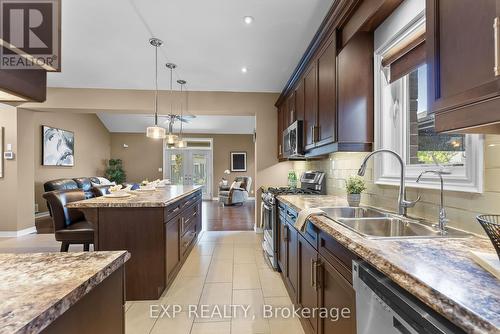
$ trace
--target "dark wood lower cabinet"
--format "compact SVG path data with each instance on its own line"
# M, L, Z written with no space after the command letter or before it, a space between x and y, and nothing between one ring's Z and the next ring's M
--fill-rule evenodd
M323 307L332 311L327 318L319 317L319 325L320 333L331 333L356 334L355 309L355 291L350 283L330 264L320 255L317 273L318 277L319 293L319 304Z
M68 333L77 334L84 334L91 333L96 334L121 333L125 333L124 286L125 272L124 265L110 275L66 311L43 330L39 333L46 334L64 334Z
M297 231L293 225L294 221L290 220L294 213L280 203L280 211L292 213L289 215L279 215L279 264L282 271L282 278L292 301L300 308L308 308L311 312L316 309L316 316L305 316L301 318L301 323L306 333L311 334L356 334L355 293L352 284L352 274L351 261L357 257L333 238L309 223L304 233ZM312 238L313 233L316 237Z
M180 256L179 239L180 241L179 228L180 219L181 218L177 217L172 220L166 223L166 266L167 280L170 280L174 275L175 277L176 269L180 261Z
M316 283L316 266L318 259L318 255L316 250L300 235L297 240L298 260L298 284L297 305L302 308L307 308L311 310L315 309L319 307L318 290ZM307 333L319 333L318 328L318 322L316 317L312 316L310 317L305 317L301 318L302 324Z

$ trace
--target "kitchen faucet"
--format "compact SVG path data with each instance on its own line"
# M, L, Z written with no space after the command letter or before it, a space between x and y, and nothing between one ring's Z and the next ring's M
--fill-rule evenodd
M450 174L447 172L436 170L426 170L421 173L418 177L416 181L418 184L420 181L421 177L425 174L434 174L439 176L440 180L440 201L439 218L437 226L436 226L442 234L446 234L447 233L446 229L446 225L448 221L446 211L444 207L444 187L443 174Z
M420 199L419 197L414 201L409 201L406 199L405 176L405 165L401 156L397 153L391 150L385 149L380 149L372 152L366 156L361 165L358 171L358 176L364 176L366 169L366 165L368 160L374 155L380 153L389 153L395 156L400 164L400 171L401 169L400 178L400 184L398 200L398 214L407 217L407 208L413 207Z

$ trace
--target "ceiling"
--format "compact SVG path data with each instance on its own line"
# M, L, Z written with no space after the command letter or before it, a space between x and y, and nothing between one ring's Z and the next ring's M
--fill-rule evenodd
M229 134L253 134L255 129L255 116L198 116L187 123L183 123L183 132L188 133ZM136 114L125 114L103 113L96 114L110 132L144 133L146 128L152 125L154 120L152 115ZM159 125L167 128L166 118L160 116L159 121ZM173 129L178 132L180 123L176 122Z
M169 75L164 65L168 61L176 63L179 67L174 79L182 78L188 81L188 90L212 91L280 92L300 59L331 4L332 0L86 0L64 0L62 6L62 73L48 73L48 87L131 89L152 89L154 85L154 48L147 43L152 34L166 42L160 50L159 89L169 89ZM247 26L242 20L247 14L255 18L254 22ZM242 73L241 67L248 67L248 73Z

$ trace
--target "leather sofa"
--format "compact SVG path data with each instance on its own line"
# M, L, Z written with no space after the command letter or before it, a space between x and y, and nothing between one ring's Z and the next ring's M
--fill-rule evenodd
M229 205L242 204L248 200L249 194L251 187L252 182L252 178L247 176L240 177L236 177L234 182L240 182L240 187L233 187L233 185L229 186L220 186L219 191L219 202L225 205Z
M56 191L73 190L77 190L79 189L83 191L85 199L101 196L105 194L110 185L100 185L100 180L96 177L79 177L71 179L67 178L51 180L44 183L44 191L47 192ZM49 212L52 216L51 210L48 204Z

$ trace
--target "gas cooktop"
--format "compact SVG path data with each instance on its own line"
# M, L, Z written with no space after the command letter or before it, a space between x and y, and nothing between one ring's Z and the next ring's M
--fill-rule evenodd
M276 196L277 195L285 195L290 194L288 195L299 194L318 194L318 192L310 189L295 188L287 187L269 187L265 192L269 193Z

